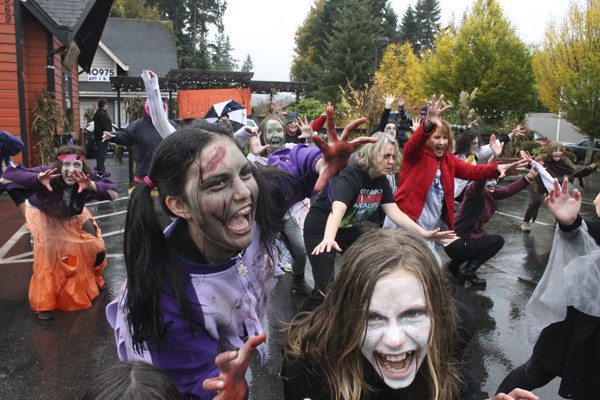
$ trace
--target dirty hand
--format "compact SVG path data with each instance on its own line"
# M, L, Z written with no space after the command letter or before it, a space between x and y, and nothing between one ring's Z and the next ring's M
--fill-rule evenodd
M218 395L213 399L218 400L244 400L247 390L245 378L246 371L250 362L252 354L256 348L266 340L266 335L262 334L257 336L251 336L241 349L237 351L231 351L219 354L215 359L215 362L220 371L219 377L207 379L203 381L203 389L209 391L217 391Z
M53 190L50 184L51 181L56 178L61 176L62 175L56 173L57 170L58 169L55 168L39 173L37 177L38 181L47 188L48 191L52 192Z
M366 143L373 143L377 141L374 137L360 137L348 142L348 139L354 129L365 122L366 118L360 118L349 123L343 130L339 138L336 133L333 107L327 107L327 121L326 125L328 142L322 139L317 133L313 133L312 137L314 142L321 151L323 156L317 163L316 167L319 177L313 190L318 191L322 190L328 180L346 166L351 155L355 150L359 146Z

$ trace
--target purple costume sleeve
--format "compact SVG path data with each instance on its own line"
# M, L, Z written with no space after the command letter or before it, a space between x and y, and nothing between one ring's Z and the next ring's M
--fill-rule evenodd
M315 169L316 164L319 159L323 157L322 153L317 147L299 144L291 149L283 149L270 155L267 163L287 172L294 178L292 182L281 182L280 188L286 193L290 193L294 195L288 197L288 207L307 197L310 197L316 193L313 188L318 178L318 174Z

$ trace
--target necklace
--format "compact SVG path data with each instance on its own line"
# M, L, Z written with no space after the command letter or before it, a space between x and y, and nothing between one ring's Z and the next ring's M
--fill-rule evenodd
M237 258L237 271L240 276L244 276L247 275L248 271L248 269L243 260L243 253L241 252L236 256Z

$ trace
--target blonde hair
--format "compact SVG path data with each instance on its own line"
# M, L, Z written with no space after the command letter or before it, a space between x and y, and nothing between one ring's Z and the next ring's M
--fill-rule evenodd
M283 349L285 357L296 359L313 373L327 382L331 400L361 400L375 397L374 389L368 382L377 376L377 372L362 354L360 348L364 340L370 301L377 280L397 269L404 269L416 276L422 284L431 323L425 367L420 368L409 390L417 398L441 400L452 400L458 397L460 378L453 364L452 354L456 339L456 318L450 294L436 260L422 238L413 233L396 230L381 229L368 232L358 239L346 252L342 258L339 273L323 303L311 314L298 316L289 324Z
M398 143L393 135L383 132L378 132L372 135L372 137L377 139L377 142L365 144L358 152L356 158L357 164L370 176L378 167L378 165L385 153L387 147L390 145L394 145L394 154L393 154L396 164L395 163L396 168L400 163L401 159L401 155Z

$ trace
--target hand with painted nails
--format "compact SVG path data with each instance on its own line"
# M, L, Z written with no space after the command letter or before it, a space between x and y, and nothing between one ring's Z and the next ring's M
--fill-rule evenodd
M62 175L56 173L57 170L58 169L55 168L42 172L38 174L37 178L40 183L47 188L48 191L52 192L53 190L50 184L51 181L56 178L60 177Z
M327 118L326 125L328 142L322 139L317 133L313 133L312 137L314 142L323 154L323 158L319 159L316 165L316 170L320 175L313 190L318 191L322 190L326 182L340 170L346 166L351 155L355 151L357 147L363 144L376 142L376 139L369 137L359 137L349 142L348 139L354 130L365 122L366 118L360 118L349 123L343 130L339 138L335 128L334 109L330 105L327 109Z
M217 391L218 395L213 399L218 400L242 400L246 397L247 387L245 379L245 375L253 353L256 348L266 340L266 334L250 337L243 347L237 351L231 351L219 354L216 358L215 362L220 371L219 377L207 379L203 381L203 389L209 391Z
M539 397L532 393L526 390L516 388L507 394L501 393L496 394L491 400L539 400Z

